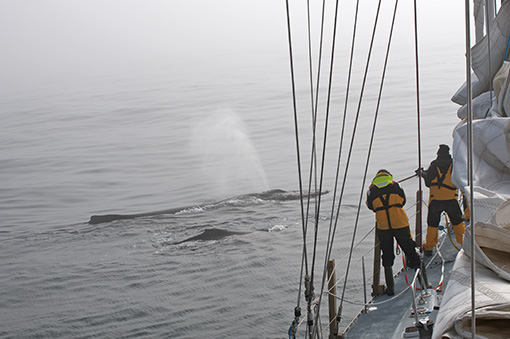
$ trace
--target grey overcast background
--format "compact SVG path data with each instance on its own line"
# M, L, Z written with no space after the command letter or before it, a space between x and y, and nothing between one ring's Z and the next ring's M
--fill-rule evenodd
M201 0L181 1L83 0L20 0L0 1L0 33L2 86L23 86L26 82L48 77L53 74L73 76L80 76L108 71L128 71L132 69L149 67L151 63L172 62L175 57L191 57L190 61L203 60L233 53L240 54L244 51L281 42L285 21L281 20L285 3L268 0L248 1L205 1ZM280 31L275 37L274 30Z
M172 64L176 59L185 57L190 64L242 58L258 53L270 53L285 57L287 51L285 7L285 0L74 0L1 0L0 5L0 35L1 57L0 68L2 89L19 88L60 76L79 77L104 72L126 72L149 67L155 64ZM425 25L420 32L424 49L446 47L434 42L439 33L444 41L445 36L459 36L462 26L463 14L452 9L463 7L460 0L446 2L435 0L418 3L423 10L420 17ZM290 4L293 11L293 23L303 23L305 1L290 0ZM378 2L374 0L361 0L361 10L373 11ZM384 1L388 8L385 13L389 15L393 1ZM323 1L316 1L314 5L316 11ZM295 34L302 32L304 27L300 27ZM328 6L332 7L335 2L329 1ZM402 21L413 20L405 16ZM412 6L410 2L400 6ZM350 23L346 23L346 28L350 30Z
M25 338L142 337L159 338L281 338L286 336L299 290L301 223L299 201L267 201L239 195L273 189L298 189L284 0L0 0L0 270L0 338ZM450 143L458 107L449 100L463 82L463 0L419 0L423 159L426 163L435 157L438 143ZM399 179L410 175L416 170L415 83L412 0L401 0L370 172L386 167ZM369 136L385 50L387 27L395 0L384 0L378 34L353 159L341 222L348 235L354 222L365 158ZM311 145L307 62L305 0L291 0L298 92L303 144ZM355 0L341 0L333 108L341 112L349 51ZM354 117L377 0L360 0L361 11L348 119ZM90 216L100 214L129 214L170 209L180 212L95 225L87 224ZM211 228L248 232L218 241L174 244ZM324 188L334 189L337 147L333 133L329 144ZM359 234L366 234L373 226L373 213L363 207ZM351 275L354 289L347 292L350 297L362 293L361 268ZM335 258L343 257L351 236L337 237ZM313 0L313 28L317 34L321 0ZM343 319L347 323L360 310L356 304L347 304ZM331 129L340 132L341 114L331 114ZM403 183L410 201L418 180ZM327 0L329 26L335 1ZM327 194L322 207L329 208L333 194ZM320 240L324 245L328 232L325 227ZM304 146L304 159L311 148Z

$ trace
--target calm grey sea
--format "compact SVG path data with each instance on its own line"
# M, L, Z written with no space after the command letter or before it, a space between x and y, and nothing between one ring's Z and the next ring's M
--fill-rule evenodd
M285 338L298 297L302 240L299 202L240 196L272 189L299 190L298 184L289 65L284 45L276 54L261 50L239 58L230 54L196 55L190 59L155 59L126 69L71 77L59 74L5 90L0 100L0 330L0 338L87 338L91 337L190 338ZM417 166L413 54L409 53L395 49L384 90L369 176L382 166L393 172L397 180L413 174ZM451 133L457 121L456 108L448 99L463 82L462 45L428 45L422 54L422 134L424 166L434 158L438 143L451 143ZM361 188L365 159L381 68L381 59L375 61L360 113L360 127L356 138L333 257L339 259L345 255L350 241ZM347 50L339 58L332 101L324 190L333 190L338 139L344 103ZM306 182L310 155L310 117L305 66L306 60L302 54L297 55L299 108L303 166ZM91 215L140 213L181 207L180 212L93 225L87 224ZM351 137L365 58L362 54L357 58L346 129L347 144ZM218 240L175 243L212 228L248 232ZM319 240L326 239L332 192L324 197ZM363 236L373 225L373 214L362 207L360 232ZM353 270L348 296L361 293L359 268ZM415 178L404 184L411 206L417 185ZM360 306L347 304L344 316L346 324ZM321 94L320 108L324 111L325 94ZM315 279L320 280L320 268Z

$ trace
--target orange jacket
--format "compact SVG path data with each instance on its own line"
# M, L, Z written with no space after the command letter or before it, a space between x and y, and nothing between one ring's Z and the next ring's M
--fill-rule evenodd
M386 187L381 188L371 185L368 191L367 196L366 204L368 208L376 213L376 220L377 228L383 230L403 228L409 226L409 220L403 207L407 201L404 192L398 183L394 182Z
M438 166L434 166L428 169L427 172L431 171L433 175L428 185L430 194L429 201L436 200L447 200L458 199L458 191L457 187L453 184L451 180L452 164L450 165L445 173L442 173Z

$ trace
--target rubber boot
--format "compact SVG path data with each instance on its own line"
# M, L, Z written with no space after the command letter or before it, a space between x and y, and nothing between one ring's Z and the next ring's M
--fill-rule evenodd
M424 250L427 251L432 251L438 240L438 227L434 227L428 226L427 229L426 240L424 244L423 245Z
M389 296L393 296L394 294L394 282L392 268L391 266L389 267L384 267L385 276L386 286L386 294Z
M464 222L459 223L461 224L455 225L454 224L453 228L457 242L462 245L463 243L463 238L465 230L465 226Z

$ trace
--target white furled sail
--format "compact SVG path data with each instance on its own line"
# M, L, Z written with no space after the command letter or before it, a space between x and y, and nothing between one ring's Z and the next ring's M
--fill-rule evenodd
M510 118L499 117L473 121L474 143L473 147L474 169L473 177L474 187L474 197L478 215L477 221L487 221L498 207L505 201L510 198ZM452 182L466 194L469 194L467 175L467 124L462 124L454 130L453 156L454 164Z
M494 272L500 277L510 282L510 230L501 228L495 225L478 222L475 225L475 256L477 261ZM470 257L473 250L469 241L464 244L464 250ZM471 230L469 227L466 231L466 237L471 237Z
M504 60L510 33L510 1L506 1L502 6L490 30L490 42L487 35L472 48L474 77L473 84L473 116L475 120L472 125L473 137L472 153L473 169L473 185L472 190L475 213L471 225L466 230L464 237L463 248L458 255L448 283L434 329L433 338L472 338L472 305L467 301L471 299L471 279L475 279L476 338L508 338L510 331L510 117L510 64ZM452 181L458 187L471 199L468 177L468 126L464 120L454 131L453 155L454 165ZM459 119L466 119L466 83L451 100L464 106L458 112ZM471 277L471 256L476 260L475 277ZM471 245L471 238L474 232L474 249Z
M497 74L495 76L493 81L494 87L495 96L497 101L497 105L493 109L494 113L500 116L510 116L510 62L504 60L504 62Z
M472 48L472 67L475 76L472 81L473 87L473 98L475 98L484 92L488 91L490 82L498 71L502 64L504 59L508 39L508 35L510 31L510 1L505 1L502 5L494 21L490 30L490 35L487 35ZM467 101L466 83L453 96L452 101L461 105L465 105ZM490 54L490 63L488 61Z
M457 256L440 309L434 329L433 338L471 338L471 306L469 302L471 294L470 258L462 250ZM482 265L476 264L477 275L476 301L476 316L477 320L476 333L476 338L508 338L510 326L510 291L508 282L499 278L496 273Z
M474 6L473 11L475 23L475 36L476 42L480 41L484 35L484 27L487 17L489 20L486 26L490 27L492 24L494 13L494 5L492 1L480 0L474 0L473 2ZM487 5L487 11L485 9Z

